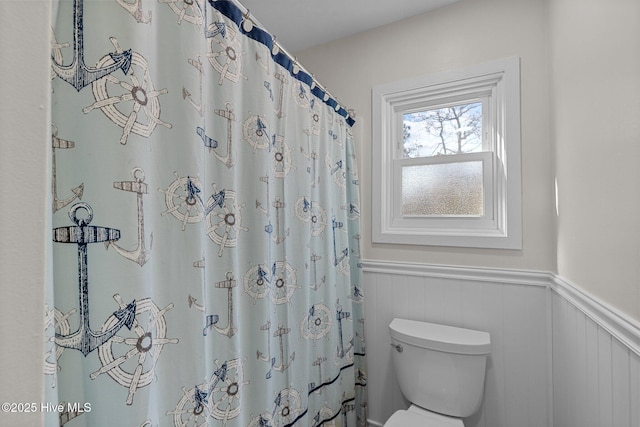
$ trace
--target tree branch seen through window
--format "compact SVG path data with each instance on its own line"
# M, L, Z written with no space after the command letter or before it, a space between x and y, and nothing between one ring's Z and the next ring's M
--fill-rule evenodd
M450 106L442 108L403 114L403 158L426 157L477 152L482 151L482 102Z

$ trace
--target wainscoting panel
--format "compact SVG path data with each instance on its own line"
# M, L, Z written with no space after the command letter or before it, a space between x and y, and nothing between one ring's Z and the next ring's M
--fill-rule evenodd
M553 343L553 410L555 427L640 427L640 345L640 329L630 320L563 281L556 278L552 287Z
M391 363L391 350L388 326L394 317L425 321L487 331L491 334L492 347L488 360L484 403L476 414L465 421L465 427L538 427L551 426L551 368L549 293L549 275L545 273L518 272L484 269L427 266L411 264L365 261L364 266L364 281L366 312L365 332L367 343L369 406L369 422L371 426L382 426L395 410L408 408L409 404L400 392Z
M382 426L395 410L410 406L400 392L391 363L391 351L388 325L395 316L488 331L492 336L491 354L488 360L484 403L476 414L465 421L465 427L640 427L640 324L559 277L546 273L365 261L364 266L364 283L367 318L365 329L368 359L369 426Z

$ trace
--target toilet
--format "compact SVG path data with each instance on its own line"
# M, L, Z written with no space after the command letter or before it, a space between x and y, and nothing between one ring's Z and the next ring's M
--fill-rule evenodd
M389 325L391 340L393 364L402 393L411 403L410 409L396 411L383 426L386 427L464 427L463 418L472 416L479 408L483 399L486 364L487 357L490 352L490 335L486 332L438 324L395 318Z

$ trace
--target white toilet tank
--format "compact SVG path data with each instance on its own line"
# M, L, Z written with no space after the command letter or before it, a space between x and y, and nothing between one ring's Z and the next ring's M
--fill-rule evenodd
M392 359L402 393L412 403L427 410L459 418L468 417L478 410L483 397L487 354L490 352L490 335L486 332L466 329L431 323L395 318L389 326L393 346Z

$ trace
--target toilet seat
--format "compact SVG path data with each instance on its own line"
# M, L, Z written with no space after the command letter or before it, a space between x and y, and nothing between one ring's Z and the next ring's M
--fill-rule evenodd
M423 409L413 406L407 410L400 410L395 412L384 425L384 427L465 427L461 419L447 416L427 411Z

